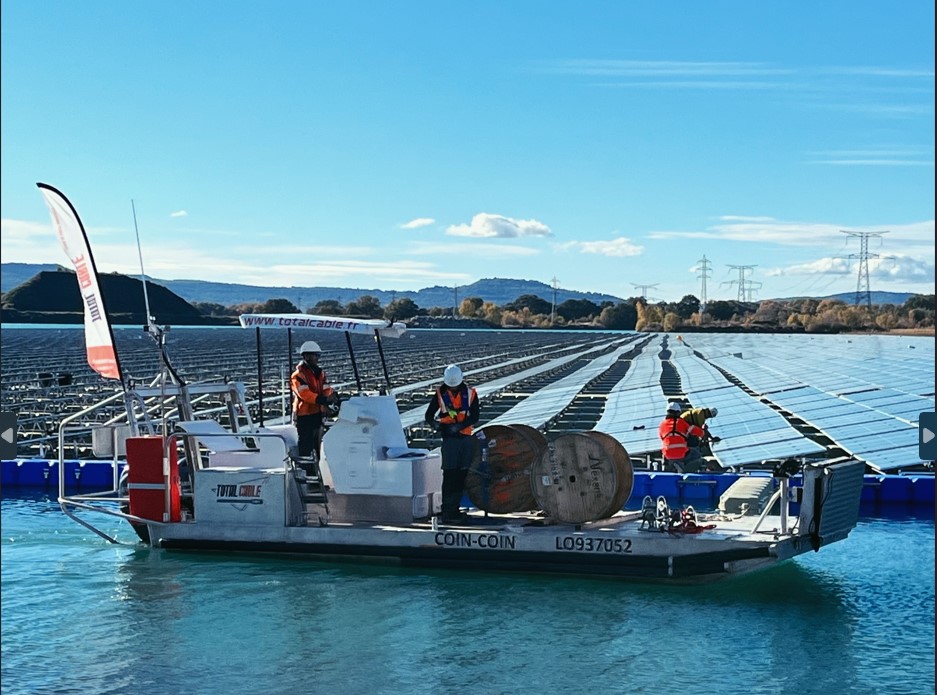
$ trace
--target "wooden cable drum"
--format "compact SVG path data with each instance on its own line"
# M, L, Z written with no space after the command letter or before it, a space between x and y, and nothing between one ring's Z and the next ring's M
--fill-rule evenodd
M634 482L633 466L626 450L620 442L609 434L593 430L583 433L588 436L601 442L608 455L616 460L616 467L619 472L618 493L612 501L609 508L602 517L609 517L621 510L630 497L633 490Z
M538 508L531 488L530 473L533 463L547 447L545 437L535 429L522 425L489 425L476 431L475 435L480 444L466 478L465 491L473 505L487 512L499 514L533 510Z
M633 483L633 470L628 456L623 447L614 439L601 433L577 432L560 436L541 455L533 465L531 472L531 483L535 499L550 517L565 523L582 523L609 517L620 509L630 494Z

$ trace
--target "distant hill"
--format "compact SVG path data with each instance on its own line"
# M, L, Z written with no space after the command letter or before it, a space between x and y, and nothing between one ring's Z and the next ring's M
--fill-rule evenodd
M5 293L15 288L29 280L42 271L55 271L61 269L65 269L63 265L50 264L9 263L3 263L0 266L0 293Z
M191 302L210 302L228 306L245 303L261 303L271 299L285 298L304 311L321 301L334 300L346 304L365 295L374 296L383 306L396 299L408 298L421 308L448 307L468 297L476 297L501 305L511 302L525 294L535 295L552 302L553 287L540 282L524 280L492 278L461 286L456 290L452 287L437 286L416 290L391 291L374 288L312 287L291 287L257 286L189 280L154 280ZM556 296L557 304L569 299L586 299L599 304L604 301L619 302L619 298L609 295L558 289Z
M152 283L162 286L188 302L207 302L229 306L247 303L262 303L272 299L285 298L304 311L322 300L337 300L344 305L364 295L375 296L383 306L396 299L409 298L422 308L450 307L468 297L476 297L501 305L512 302L522 295L535 295L547 301L553 301L553 288L543 282L516 279L486 278L458 288L439 286L407 291L392 291L369 288L259 286L194 280L168 280L152 279ZM0 267L0 291L7 293L26 282L42 271L55 271L64 268L54 264L3 263ZM618 303L622 298L599 293L579 292L560 288L556 293L557 305L569 299L586 299L597 304L607 301ZM872 304L902 304L914 294L908 293L876 291L871 293ZM855 298L855 292L846 292L813 299L838 299L852 305ZM776 300L785 301L804 297L790 297Z
M538 296L547 301L553 301L553 287L541 282L515 279L488 278L458 288L456 292L453 287L436 286L418 290L392 291L369 288L259 286L191 280L170 280L152 279L153 283L160 285L189 302L208 302L229 306L246 303L262 303L272 299L285 298L304 311L322 300L337 300L344 305L364 295L375 296L383 306L396 299L409 298L422 308L447 307L468 297L476 297L501 305L511 302L526 294ZM3 263L0 269L0 284L3 292L9 292L41 271L54 271L62 266L40 264ZM558 304L569 299L585 299L600 305L603 301L620 302L620 298L606 294L557 289L556 300Z
M914 295L913 293L899 292L875 291L870 291L870 300L873 305L881 305L886 304L901 305ZM855 303L855 292L848 292L829 295L822 297L812 297L815 299L830 299L843 301L847 304L851 304ZM774 301L790 301L796 299L803 299L807 297L787 297L789 298L779 299Z
M83 319L83 305L75 272L63 269L52 271L42 271L2 296L2 322L81 323ZM100 275L99 282L112 324L144 325L146 321L146 308L141 280L114 273ZM148 284L147 292L151 314L162 324L198 325L214 324L218 322L203 315L186 301L158 284Z

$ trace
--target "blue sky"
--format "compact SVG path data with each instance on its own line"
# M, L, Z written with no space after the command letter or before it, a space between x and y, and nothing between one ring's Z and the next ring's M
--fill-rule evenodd
M700 259L708 259L707 299L735 299L744 280L750 299L856 291L861 239L841 232L888 232L868 240L870 289L934 293L934 8L932 0L824 2L283 2L84 2L5 0L2 5L2 89L0 205L3 262L66 263L35 182L50 183L68 196L83 219L100 272L140 273L131 201L136 210L145 272L153 277L285 286L327 285L392 290L464 285L485 277L532 278L567 289L670 300L701 293Z

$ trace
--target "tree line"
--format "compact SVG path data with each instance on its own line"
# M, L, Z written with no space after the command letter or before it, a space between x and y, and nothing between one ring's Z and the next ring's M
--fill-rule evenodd
M419 322L419 317L475 320L492 327L545 328L593 328L642 331L747 330L829 333L856 331L886 331L900 329L934 329L935 295L912 295L904 304L852 305L840 300L809 298L752 302L720 300L708 302L703 308L697 296L686 295L680 301L649 303L644 297L635 297L616 303L608 301L597 304L587 299L570 299L554 305L538 296L527 294L501 306L474 296L463 299L457 309L450 307L421 308L409 298L396 299L385 306L374 296L364 295L346 304L333 300L322 300L304 311L309 314L345 316ZM260 303L244 303L231 306L198 301L191 305L207 316L223 318L249 313L302 313L289 299L279 298Z

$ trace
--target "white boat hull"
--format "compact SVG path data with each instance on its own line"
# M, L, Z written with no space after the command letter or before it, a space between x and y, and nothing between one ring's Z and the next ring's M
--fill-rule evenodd
M624 513L611 519L580 526L542 525L542 520L527 515L508 518L479 516L467 525L435 527L431 524L389 525L351 523L301 527L225 526L193 521L167 524L149 523L149 537L154 547L184 550L296 554L323 561L376 561L411 567L441 567L458 570L479 569L559 574L596 575L638 579L711 580L757 570L813 549L807 536L776 536L779 519L767 518L762 523L765 532L750 533L754 518L720 524L716 528L693 534L677 533L642 528L638 513Z

